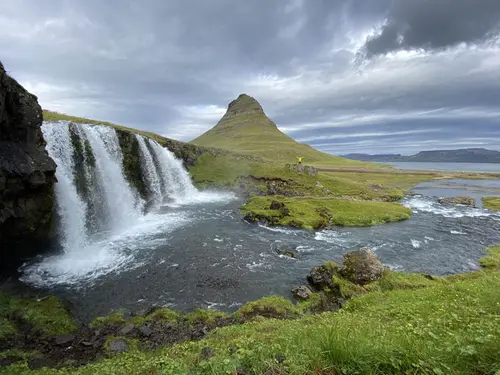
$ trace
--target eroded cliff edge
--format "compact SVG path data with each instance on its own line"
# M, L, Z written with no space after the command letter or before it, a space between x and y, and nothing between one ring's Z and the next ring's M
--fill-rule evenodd
M42 120L42 110L35 95L28 92L15 80L8 75L0 61L0 257L3 263L12 258L19 258L25 255L28 244L46 240L51 237L51 229L54 201L54 189L56 164L49 156L45 148L46 144L41 131Z

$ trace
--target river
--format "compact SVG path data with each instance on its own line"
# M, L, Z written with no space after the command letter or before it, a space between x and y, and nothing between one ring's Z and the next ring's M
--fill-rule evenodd
M500 172L500 163L447 163L425 162L385 162L381 164L388 164L400 169L419 170L453 171L474 172Z

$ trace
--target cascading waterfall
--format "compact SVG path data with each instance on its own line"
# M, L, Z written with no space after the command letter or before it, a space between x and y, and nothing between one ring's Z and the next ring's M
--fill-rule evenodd
M82 248L86 242L86 225L85 221L86 217L87 205L77 192L77 188L73 181L75 164L73 157L73 147L68 126L43 126L42 129L44 137L47 141L47 149L50 155L57 164L57 176L58 182L55 186L55 193L57 198L56 203L57 212L60 219L60 229L61 245L66 253Z
M136 204L137 194L134 193L125 178L122 167L123 157L115 130L113 128L101 126L81 126L88 140L96 159L96 170L103 184L104 198L108 207L106 221L111 230L118 231L123 229L132 224L140 213L136 208Z
M200 195L202 195L192 184L190 178L181 161L174 156L173 153L162 147L156 141L150 141L155 156L158 161L160 173L166 187L167 195L178 203L188 203L202 199Z
M127 180L124 170L124 157L116 129L106 126L74 124L62 121L55 123L45 123L42 128L48 151L57 164L56 204L59 221L58 230L63 254L44 258L41 262L28 264L22 267L24 281L39 285L67 283L73 284L85 279L92 279L115 270L142 265L136 258L138 250L146 248L161 236L174 230L189 219L183 211L160 213L158 209L166 202L175 207L195 202L225 200L228 195L199 192L192 184L189 176L182 164L172 153L150 139L136 135L140 155L140 172L148 197L141 196L136 187Z
M147 141L145 138L139 135L135 135L139 145L141 157L141 165L144 166L143 171L148 187L148 191L149 195L148 200L149 206L153 205L156 206L161 203L162 203L163 199L162 182L157 169L157 166L154 160L146 143Z

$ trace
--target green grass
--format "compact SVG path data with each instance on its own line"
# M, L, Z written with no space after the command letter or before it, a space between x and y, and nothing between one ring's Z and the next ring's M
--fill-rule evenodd
M339 312L308 315L300 319L287 320L275 319L260 319L240 325L229 326L213 331L204 340L179 344L152 352L138 350L132 346L129 352L82 367L63 369L43 369L32 372L40 375L63 374L91 375L160 374L184 375L234 374L238 373L303 375L324 374L357 374L376 375L417 374L496 375L500 370L500 297L498 293L500 286L500 274L496 269L487 268L460 278L430 280L394 272L383 276L390 281L382 289L386 290L367 293L352 299ZM8 374L29 374L26 364L20 363L7 368ZM200 352L208 346L215 356L207 360L200 359ZM251 312L266 304L263 299L259 304L246 305L245 309ZM489 249L490 255L498 256L500 249L499 245ZM267 299L272 306L283 303L272 298Z
M123 312L119 311L115 312L113 312L107 316L95 318L90 324L90 327L96 328L105 326L110 325L121 325L125 323L126 322L123 316Z
M202 324L213 325L217 320L229 317L229 315L223 312L216 310L198 309L194 311L185 315L184 315L183 319L190 324Z
M479 264L480 262L481 267L487 269L500 270L500 245L496 245L498 246L491 246L486 250L487 254L485 257L481 258Z
M286 298L279 296L268 296L270 297L265 297L256 301L250 302L242 306L235 314L238 319L249 320L256 317L262 317L284 319L288 319L296 317L300 314L301 310L294 305Z
M16 322L21 322L30 326L33 331L39 331L46 335L51 336L73 332L78 328L69 313L58 299L52 296L38 300L32 299L15 299L1 293L0 298L0 338L5 338L17 332Z
M272 225L282 225L308 229L318 229L333 225L340 226L369 226L408 219L411 215L411 210L398 204L373 201L363 201L343 199L337 199L310 197L299 197L287 198L276 196L254 196L240 209L244 215L252 215L256 220L265 219ZM273 200L284 203L289 210L289 216L284 216L282 211L269 209Z
M491 210L500 211L500 197L482 197L483 207L488 209Z
M386 269L382 278L382 279L368 285L367 286L368 291L388 291L397 290L416 289L434 286L438 282L439 278L433 278L436 280L432 280L426 277L422 274L415 273L397 272Z
M8 338L17 333L18 331L15 325L8 319L4 317L0 317L0 340L3 340Z
M277 184L284 194L291 195L312 195L319 196L350 197L354 196L360 199L368 200L372 199L388 201L395 201L403 198L405 190L397 187L387 186L375 186L371 183L361 180L353 180L340 174L336 175L321 172L316 176L296 172L287 168L282 164L258 161L230 155L214 155L207 153L197 159L197 163L190 170L193 181L198 187L223 187L237 189L241 186L248 188L249 186L262 193L267 193L269 183L273 182Z
M355 182L373 185L379 185L382 187L389 187L403 189L408 189L420 183L433 180L435 176L431 174L427 175L423 174L392 173L389 169L386 173L371 173L349 172L323 172L327 175L334 178L346 179Z

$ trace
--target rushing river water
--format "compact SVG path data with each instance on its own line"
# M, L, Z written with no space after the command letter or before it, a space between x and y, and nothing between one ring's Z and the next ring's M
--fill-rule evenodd
M71 131L67 123L45 124L43 129L49 152L58 165L56 190L60 243L53 253L31 259L19 269L21 280L30 286L62 297L71 303L73 312L83 320L106 314L115 309L123 308L135 311L145 309L152 305L163 305L186 311L198 307L216 307L223 310L234 310L243 303L273 294L291 297L290 289L295 285L304 284L310 269L326 260L341 261L343 253L364 246L370 246L386 265L395 269L444 275L475 270L486 246L500 242L500 214L479 208L444 206L438 203L437 196L456 195L473 195L480 201L481 196L500 194L498 181L473 181L461 180L421 184L413 189L419 195L406 197L402 203L415 212L411 220L368 228L343 228L324 230L318 232L256 226L243 221L238 208L243 202L230 193L197 191L180 161L153 141L136 136L147 193L147 202L126 179L121 167L123 160L117 135L113 129L100 126L74 125ZM278 255L278 249L291 249L297 252L297 259Z
M369 228L348 228L315 232L255 226L242 221L238 209L241 202L236 200L226 203L206 203L173 208L163 214L145 218L124 235L106 239L102 243L102 249L115 249L110 262L112 267L101 273L88 272L51 275L46 262L42 271L36 269L36 264L29 267L23 279L72 302L75 311L81 318L86 320L118 308L140 310L155 304L171 306L181 310L189 310L198 307L215 307L225 310L234 310L242 303L271 294L290 296L291 286L304 283L310 268L327 260L341 261L344 252L364 246L372 247L386 265L395 269L444 275L475 270L486 246L500 241L500 214L474 208L441 206L434 197L414 196L405 199L403 203L414 211L413 217L408 221ZM296 249L298 256L296 260L276 254L276 249ZM62 261L65 255L54 257Z

